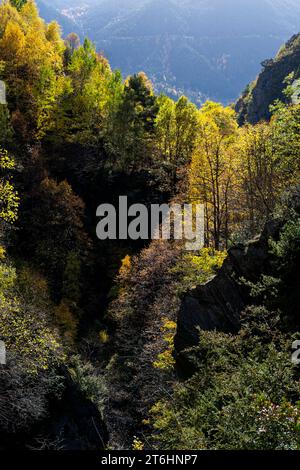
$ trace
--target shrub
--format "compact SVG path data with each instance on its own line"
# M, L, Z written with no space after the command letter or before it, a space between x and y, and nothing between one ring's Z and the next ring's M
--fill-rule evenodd
M300 409L295 400L300 391L300 383L296 378L292 363L290 349L292 342L276 329L277 342L273 343L273 335L269 333L274 326L274 314L265 310L249 308L243 318L243 327L237 336L214 332L201 332L199 346L188 353L197 366L197 373L185 383L176 386L171 400L161 400L152 409L153 426L156 431L153 438L164 449L288 449L294 450L300 448L300 435L299 431ZM261 322L264 316L265 323Z

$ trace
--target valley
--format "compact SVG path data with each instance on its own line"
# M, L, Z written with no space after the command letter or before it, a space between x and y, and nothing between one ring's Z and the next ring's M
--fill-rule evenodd
M261 70L260 65L262 61L275 55L281 44L300 29L300 3L294 0L279 1L259 0L252 1L244 0L180 0L77 0L70 5L62 0L56 0L50 3L45 0L37 0L42 16L49 22L59 14L65 35L73 29L82 37L87 36L95 42L98 50L103 52L114 69L120 69L124 77L143 70L152 81L157 93L162 92L176 99L183 94L200 106L207 98L227 104L236 100L248 83L252 81Z

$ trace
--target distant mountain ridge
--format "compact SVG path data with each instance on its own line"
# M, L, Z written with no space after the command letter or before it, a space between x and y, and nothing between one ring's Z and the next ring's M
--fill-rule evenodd
M75 0L37 0L42 16L49 21L52 15L43 9L45 4L63 18L65 34L74 29L82 36L89 36L109 59L113 68L120 68L124 76L143 70L153 82L157 92L161 91L175 97L183 93L196 102L201 102L208 98L226 103L234 101L249 82L258 74L260 62L269 57L273 57L281 44L300 30L300 2L295 0Z
M39 8L40 13L41 17L45 19L48 22L55 20L59 23L62 29L64 34L67 34L72 31L76 32L77 34L81 34L82 32L76 23L61 13L60 10L54 7L51 2L41 0L36 2Z

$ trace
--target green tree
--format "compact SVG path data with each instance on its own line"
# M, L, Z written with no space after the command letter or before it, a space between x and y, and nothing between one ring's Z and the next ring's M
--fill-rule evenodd
M115 130L118 136L118 146L116 150L119 157L119 163L120 167L127 170L140 169L147 167L150 161L155 132L155 121L158 110L157 102L150 83L145 74L139 73L128 78L125 83L123 96L119 106L116 118L117 125Z
M80 285L81 264L77 252L72 251L67 255L66 265L63 276L63 280L62 295L66 300L76 303L79 301L81 296Z
M300 168L300 143L299 139L300 131L300 104L296 105L280 106L276 109L271 122L272 129L274 133L275 146L275 150L277 157L277 171L283 181L281 186L291 186L297 184L299 180Z
M10 3L16 8L18 9L16 10L21 10L21 9L27 2L27 0L10 0Z
M177 103L165 96L161 96L158 100L159 110L156 120L157 148L157 162L160 167L165 169L168 175L172 186L176 184L181 168L190 163L195 144L197 132L197 110L195 106L188 101L186 97L181 97Z
M11 180L12 178L11 173L15 167L15 163L13 159L9 156L7 151L0 148L0 220L11 223L15 221L17 217L17 213L19 204L19 198L17 193L15 190Z

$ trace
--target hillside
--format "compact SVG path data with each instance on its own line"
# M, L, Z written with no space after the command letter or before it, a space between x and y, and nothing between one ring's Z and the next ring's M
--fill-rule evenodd
M80 42L75 34L64 38L57 22L46 23L40 16L34 0L8 0L0 3L0 78L7 95L0 107L0 450L90 450L98 461L103 450L144 450L146 454L159 451L193 450L300 450L299 310L300 214L300 104L294 95L295 86L288 89L287 100L276 105L271 120L240 126L234 108L211 100L198 107L183 95L177 100L156 93L144 71L123 78L88 38ZM178 2L167 2L161 11L170 12L167 34L182 33ZM298 48L299 36L295 36L267 66L289 60ZM85 15L78 2L61 14L78 24ZM138 13L151 17L147 34L157 34L154 12L145 1ZM131 34L142 34L133 18L128 26ZM116 33L127 29L121 24L110 26ZM261 100L268 94L269 87L261 87ZM138 12L132 0L132 19ZM191 220L194 211L205 215ZM59 0L55 0L51 8L59 8Z
M60 12L59 8L56 7L55 2L48 2L42 0L38 2L39 7L39 11L42 18L48 19L49 22L54 20L58 22L62 30L65 35L72 31L78 34L82 34L82 30L78 24L70 18L69 18Z
M295 35L283 46L282 46L274 59L263 62L263 70L259 75L255 81L248 86L245 92L236 104L236 110L239 116L239 121L241 124L247 121L254 124L262 120L267 120L271 117L270 107L277 99L285 101L286 97L284 91L287 87L286 78L291 74L293 74L291 85L295 87L295 93L294 100L297 99L297 86L300 75L300 35Z
M196 102L210 98L224 103L234 101L250 81L254 79L260 69L259 64L266 58L274 56L280 45L300 29L300 3L293 0L280 1L258 0L184 0L120 0L84 1L77 0L71 4L62 0L57 0L52 4L72 21L81 32L92 39L108 58L113 68L120 68L124 76L143 70L154 83L157 92L162 91L175 98L182 92ZM48 21L52 19L48 12L44 17ZM45 4L48 0L38 0L39 5Z

